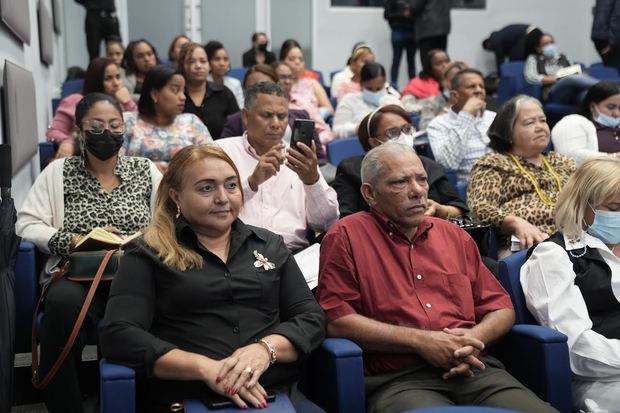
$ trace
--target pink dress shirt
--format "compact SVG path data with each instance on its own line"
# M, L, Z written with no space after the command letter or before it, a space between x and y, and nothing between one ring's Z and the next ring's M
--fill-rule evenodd
M287 247L294 251L308 246L307 231L308 227L315 231L326 231L338 220L339 212L336 192L327 183L319 171L320 179L313 185L304 185L295 172L283 165L277 174L261 184L256 193L249 187L248 178L253 172L257 165L260 157L250 145L245 134L243 136L219 139L214 142L223 149L234 162L240 173L245 201L239 217L244 223L267 229L282 236Z
M68 140L73 140L72 132L75 125L75 109L78 103L84 96L80 93L76 93L67 96L62 99L56 111L53 119L46 133L47 140L59 143ZM121 106L125 112L136 112L138 109L136 103L130 99L129 101L121 105Z

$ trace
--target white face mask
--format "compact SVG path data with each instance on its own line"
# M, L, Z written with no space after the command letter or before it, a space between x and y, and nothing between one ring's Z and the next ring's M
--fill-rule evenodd
M414 140L414 139L413 135L409 135L402 133L401 133L399 137L394 139L389 140L388 142L398 143L407 145L409 147L413 148Z

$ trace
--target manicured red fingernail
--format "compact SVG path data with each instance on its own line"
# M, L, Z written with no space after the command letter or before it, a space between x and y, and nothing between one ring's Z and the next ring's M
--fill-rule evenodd
M246 410L248 409L248 406L247 405L243 405L243 409Z
M231 391L231 394L236 394L237 392L237 390L234 386Z
M221 382L222 378L218 376L217 378L216 376L216 384L219 384Z

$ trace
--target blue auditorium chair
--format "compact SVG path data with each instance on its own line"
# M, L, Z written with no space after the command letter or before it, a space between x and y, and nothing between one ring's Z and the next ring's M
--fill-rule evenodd
M364 155L365 152L359 141L358 137L349 137L351 138L338 139L328 143L327 146L327 156L328 162L337 167L342 160L353 156Z
M230 69L226 75L237 79L241 82L243 87L243 82L245 75L248 70L248 68L242 67L237 67L239 68L234 68Z
M15 271L15 289L16 317L15 324L16 328L15 343L15 353L31 352L31 333L32 317L39 295L39 265L36 248L33 243L26 241L21 241L16 258Z
M567 337L558 331L539 325L527 308L520 282L520 270L526 259L527 251L520 251L499 261L499 280L511 297L515 312L517 324L513 328L514 333L516 329L521 334L511 337L510 345L520 350L522 355L510 354L512 350L504 348L502 360L511 373L541 398L563 413L572 412L572 399L571 382L572 374L570 368Z
M537 84L531 84L526 81L523 73L524 71L525 62L521 61L515 61L502 64L500 68L500 80L498 86L498 105L501 105L513 97L520 94L531 96L539 100L541 99L541 86ZM547 122L551 128L562 118L567 115L578 113L579 109L577 106L550 102L544 104L544 111L547 117Z
M83 87L84 81L84 79L74 79L76 80L72 80L66 81L62 84L61 97L62 98L75 93L81 93Z
M301 412L321 412L321 408L328 413L347 412L365 412L365 406L362 351L354 342L344 339L326 339L316 351L312 353L306 363L306 368L300 386L310 401L297 406ZM136 395L135 371L130 368L110 363L104 359L100 361L100 413L135 413ZM277 394L275 403L270 404L268 408L260 411L282 413L291 411L286 396ZM187 413L209 412L202 403L196 400L184 401ZM238 412L242 410L235 408L218 410L219 413Z
M616 68L610 66L606 66L602 63L596 63L585 69L585 72L596 79L620 82L620 76Z

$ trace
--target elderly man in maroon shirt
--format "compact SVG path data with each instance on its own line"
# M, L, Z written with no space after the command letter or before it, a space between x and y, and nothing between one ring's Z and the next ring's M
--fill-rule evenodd
M555 411L506 372L499 361L483 352L485 347L505 334L513 326L514 316L510 298L482 262L475 242L459 227L445 220L424 216L428 190L427 177L421 162L411 147L395 143L387 143L370 151L363 160L361 192L371 208L371 212L359 212L341 220L332 227L321 244L320 274L317 297L328 318L328 335L352 339L363 347L368 411L386 413L424 407L458 404L471 404L509 408L529 412L546 412Z

